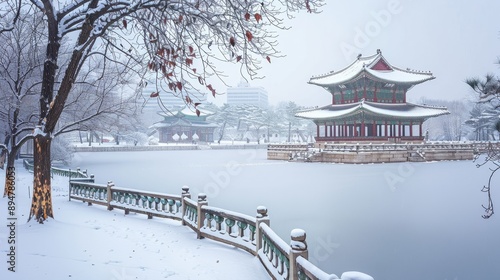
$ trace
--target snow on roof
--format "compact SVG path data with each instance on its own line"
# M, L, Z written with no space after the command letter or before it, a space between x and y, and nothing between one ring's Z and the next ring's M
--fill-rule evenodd
M347 117L355 114L361 111L363 111L368 114L382 116L401 118L408 118L417 119L434 117L442 115L449 114L449 111L444 107L438 107L408 103L403 103L389 104L369 102L362 100L362 101L355 103L335 105L329 105L316 109L304 111L297 113L296 116L307 119L331 119Z
M176 117L187 116L195 117L197 116L196 111L196 109L186 106L182 109L168 112L161 112L158 114L164 117L171 117L178 116ZM209 116L214 114L214 112L204 109L200 108L200 105L196 108L200 111L200 113L199 117Z
M435 78L431 72L417 71L408 69L404 70L389 64L380 51L376 54L371 56L365 57L358 56L357 60L347 67L337 72L333 72L311 78L309 83L321 86L338 85L363 77L370 77L373 79L391 83L400 83L417 84ZM387 69L380 69L380 62L387 66Z
M217 125L213 123L207 122L199 122L189 121L181 118L170 121L166 121L164 120L156 123L150 126L150 128L161 128L178 126L193 127L200 127L213 128L217 127Z

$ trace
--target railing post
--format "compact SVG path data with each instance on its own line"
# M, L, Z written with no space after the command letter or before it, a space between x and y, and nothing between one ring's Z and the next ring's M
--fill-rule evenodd
M107 210L111 211L112 209L113 211L113 208L111 204L112 198L112 187L114 187L114 183L112 181L108 181L107 186L107 205L108 203Z
M94 174L92 174L90 175L91 183L95 183Z
M197 235L197 239L202 239L201 232L205 218L205 215L203 211L202 210L202 206L204 206L208 205L208 201L205 199L207 198L206 194L202 193L200 193L198 194L197 213L198 213L197 218L197 228L198 230Z
M270 221L267 213L268 209L264 206L259 206L257 207L256 226L256 254L262 247L262 240L260 226L261 223L265 223L266 225L270 226Z
M71 184L71 180L69 180L68 184L69 182L69 189L68 187L69 191L68 196L69 201L71 201L71 191L72 189Z
M186 225L186 221L185 223L184 219L186 213L186 209L184 201L184 198L191 198L191 194L189 192L189 187L185 186L183 186L182 189L181 199L182 211L182 225L184 226Z
M306 232L301 229L293 229L291 232L291 242L290 244L291 248L289 258L290 263L289 280L299 280L298 268L296 260L298 256L302 256L304 259L308 259L308 252L306 240Z

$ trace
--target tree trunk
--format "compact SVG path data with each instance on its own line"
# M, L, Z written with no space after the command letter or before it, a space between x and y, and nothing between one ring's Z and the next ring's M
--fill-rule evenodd
M11 174L14 167L15 157L16 152L17 154L17 150L13 152L11 151L7 156L7 168L4 170L6 171L4 191L3 197L5 197L10 194L9 193L9 186L13 186L15 183L15 176L9 176L9 174Z
M224 121L224 122L221 128L220 127L219 136L218 143L219 145L224 135L224 132L227 121Z
M288 141L286 142L290 143L291 139L291 122L289 122L288 135Z
M51 183L50 170L51 166L50 159L51 138L48 136L40 135L36 135L34 139L34 172L33 195L32 204L28 221L35 217L36 222L42 223L50 217L53 218L53 212L51 196Z

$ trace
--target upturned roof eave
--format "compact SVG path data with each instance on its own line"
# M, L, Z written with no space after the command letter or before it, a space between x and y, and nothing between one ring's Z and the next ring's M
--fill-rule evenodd
M350 103L353 105L352 110L347 112L347 113L336 116L324 116L320 117L314 116L304 116L303 113L318 111L324 111L337 105L331 105L312 110L300 112L295 115L301 118L315 120L343 119L356 115L362 112L368 115L373 116L389 118L396 118L406 120L425 120L434 117L450 114L450 113L446 108L442 107L434 107L409 103L401 104L383 104L383 106L388 107L387 105L391 106L398 107L402 105L406 106L409 105L415 107L419 107L435 111L435 113L427 114L413 115L409 115L405 116L401 114L397 114L398 110L392 110L389 108L378 108L386 111L395 112L392 114L388 113L378 112L365 105L372 106L369 104L365 104L365 102L360 102L358 103ZM377 109L376 107L373 108Z
M423 79L417 80L409 81L389 79L385 79L379 76L376 76L370 72L365 68L363 69L353 76L348 79L341 80L336 82L314 82L315 78L311 78L308 83L314 85L325 87L330 87L337 86L349 83L354 82L362 78L366 77L372 80L377 81L384 83L404 84L413 86L427 81L435 79L435 78L432 74L416 73L412 73L410 74L421 75ZM405 73L410 73L409 71Z

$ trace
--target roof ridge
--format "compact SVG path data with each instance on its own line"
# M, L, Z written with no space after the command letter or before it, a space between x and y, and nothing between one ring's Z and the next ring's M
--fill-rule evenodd
M360 59L367 60L371 59L377 56L382 56L381 52L377 52L376 54L365 57L362 57L362 54L359 54L355 60L352 63L338 71L331 70L330 72L322 74L317 75L313 75L310 79L311 80L317 78L321 78L326 77L330 75L335 73L339 73L344 71L348 69L356 63L362 62L360 61L362 60Z
M403 69L399 67L393 66L393 68L407 73L416 74L429 75L433 76L433 73L429 70L430 71L426 71L420 70L412 69L408 67L405 69Z

